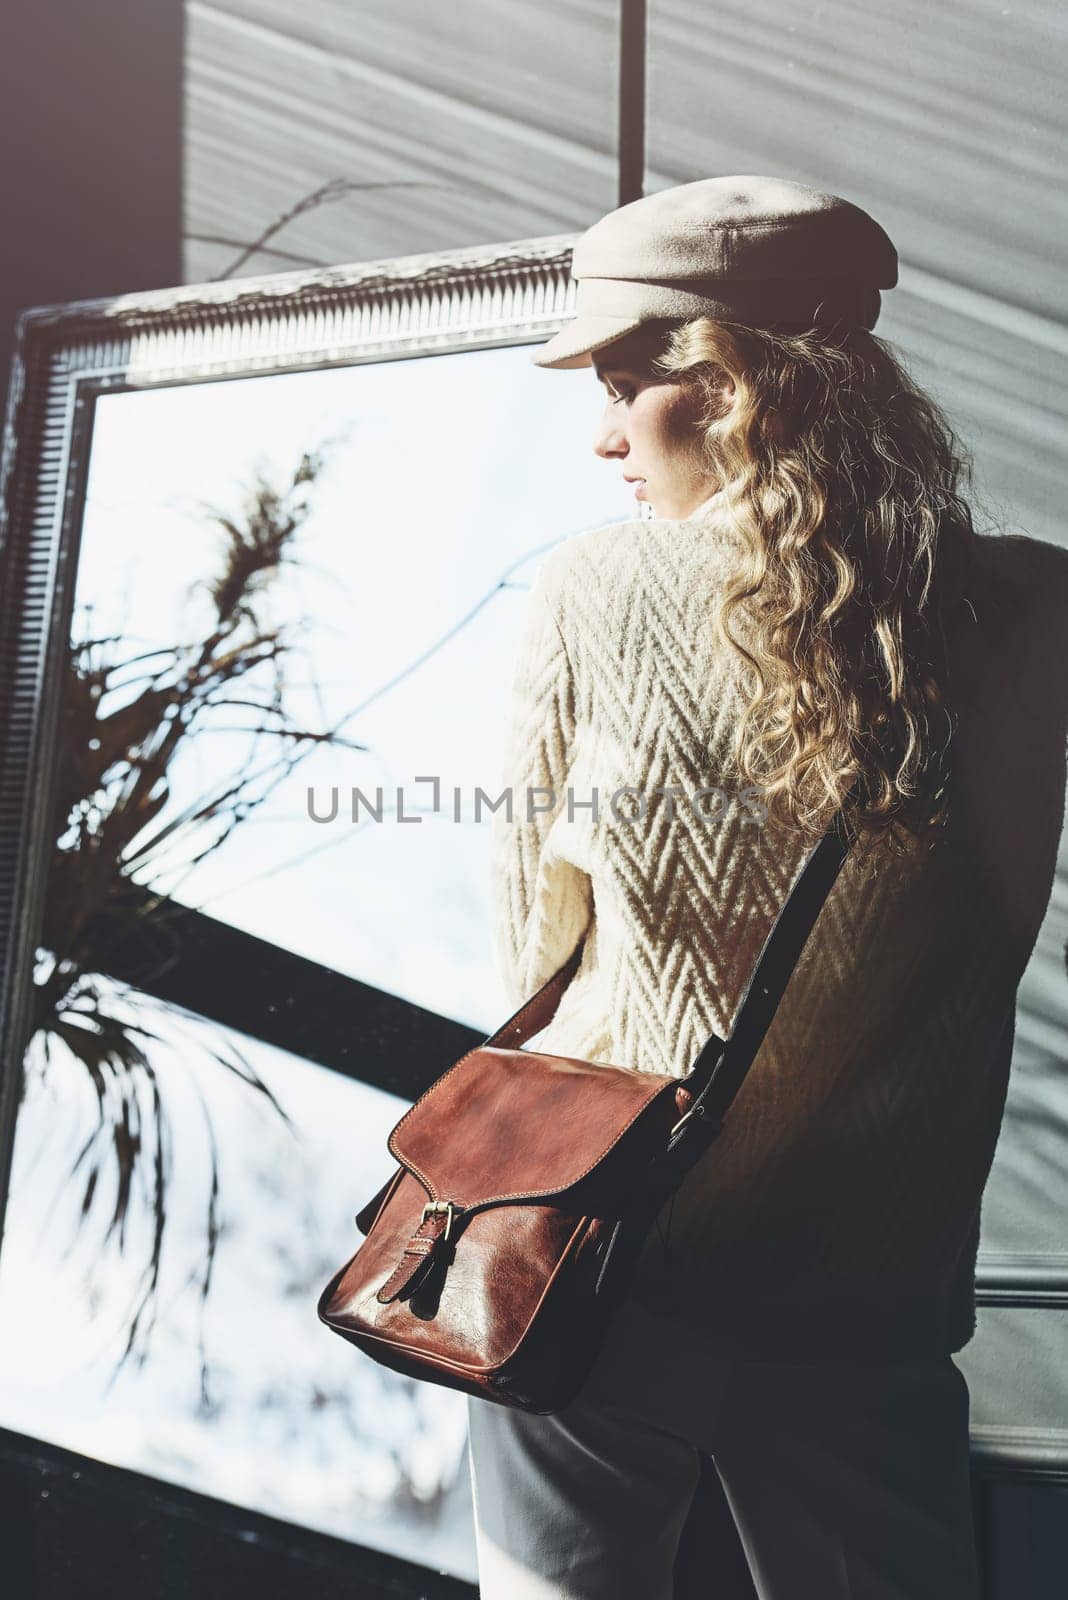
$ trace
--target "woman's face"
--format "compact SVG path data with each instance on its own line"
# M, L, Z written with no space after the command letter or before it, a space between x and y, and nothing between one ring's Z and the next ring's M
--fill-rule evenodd
M677 519L688 515L720 487L702 448L699 392L678 380L651 375L648 361L661 345L641 328L592 354L594 368L606 391L605 406L594 441L594 452L605 459L619 459L626 479L635 481L635 498L651 504L657 516Z

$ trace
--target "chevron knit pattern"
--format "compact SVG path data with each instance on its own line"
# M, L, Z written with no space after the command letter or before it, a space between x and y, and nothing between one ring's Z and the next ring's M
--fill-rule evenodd
M984 537L952 649L956 814L933 850L847 858L723 1130L664 1211L644 1250L634 1291L650 1303L697 1316L711 1341L736 1352L840 1354L863 1347L892 1358L957 1349L972 1335L979 1206L1000 1126L1011 1056L1016 992L1049 900L1064 812L1068 683L1062 649L1068 615L1068 552L1029 537ZM573 536L552 550L536 573L516 654L501 781L512 788L513 815L494 814L492 873L496 955L515 1007L557 970L586 932L583 960L550 1023L525 1047L681 1077L712 1030L726 1037L766 935L811 846L766 819L729 759L732 732L744 710L741 660L716 638L713 610L739 549L716 495L688 519L618 523Z

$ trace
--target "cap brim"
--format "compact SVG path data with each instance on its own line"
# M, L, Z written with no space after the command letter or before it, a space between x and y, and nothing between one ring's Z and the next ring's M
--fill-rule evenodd
M544 344L537 347L537 352L532 358L533 364L549 368L569 369L592 365L591 354L640 327L647 319L641 315L629 317L582 313Z

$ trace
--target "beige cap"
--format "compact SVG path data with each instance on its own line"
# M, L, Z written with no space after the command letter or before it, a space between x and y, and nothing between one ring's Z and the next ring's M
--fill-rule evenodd
M805 328L844 321L871 329L881 309L880 290L895 286L898 276L897 251L887 234L869 214L848 200L789 180L759 176L726 176L698 180L650 194L608 213L580 236L572 251L571 277L577 281L576 318L538 349L532 360L542 367L571 368L590 365L592 353L653 319L714 316L754 325Z

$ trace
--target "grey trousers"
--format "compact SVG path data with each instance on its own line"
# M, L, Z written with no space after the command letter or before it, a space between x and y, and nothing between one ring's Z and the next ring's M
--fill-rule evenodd
M719 1473L760 1600L979 1600L970 1493L967 1383L953 1359L904 1367L761 1363L709 1358L697 1334L629 1299L619 1308L586 1386L569 1406L549 1416L534 1415L472 1397L468 1398L470 1458L480 1590L483 1600L671 1600L675 1554L699 1478L701 1455L712 1458ZM716 1572L709 1570L707 1600L717 1600Z

